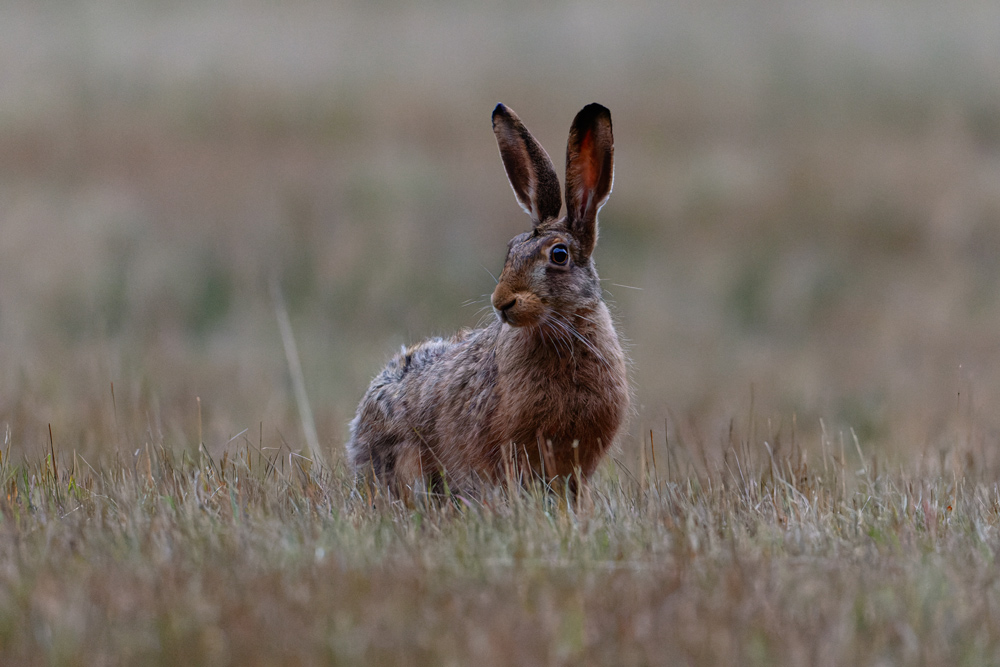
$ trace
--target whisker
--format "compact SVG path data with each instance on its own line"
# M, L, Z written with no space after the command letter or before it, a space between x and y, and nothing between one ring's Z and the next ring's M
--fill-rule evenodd
M572 343L572 339L568 336L564 325L557 320L547 317L545 321L548 325L556 346L560 346L565 348L571 360L575 358L574 349Z
M568 332L585 346L606 369L611 370L611 365L594 345L580 334L565 317L558 313L553 312L552 316L563 325Z
M556 353L557 356L561 361L562 357L558 346L553 339L550 343L549 338L546 334L547 330L544 319L538 326L537 329L545 345L552 348Z
M561 335L562 331L558 323L547 317L542 323L547 327L552 339L553 346L556 350L557 354L561 360L560 348L565 348L570 358L574 358L572 345L568 343L567 339Z
M593 324L597 325L597 321L586 316L578 313L577 312L574 316Z
M461 304L462 307L467 307L473 305L477 303L485 302L488 304L491 297L491 294L482 294L479 298L469 299Z

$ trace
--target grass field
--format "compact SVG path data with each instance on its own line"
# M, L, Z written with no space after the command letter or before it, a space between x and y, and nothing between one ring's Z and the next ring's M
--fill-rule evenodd
M756 438L736 427L722 465L702 474L691 459L693 443L667 444L635 471L615 462L574 504L536 488L501 490L479 502L450 501L403 506L356 489L339 468L319 471L299 456L242 433L219 459L205 452L173 453L159 444L147 444L95 467L80 456L12 463L4 452L0 589L0 634L5 664L562 664L994 664L1000 657L997 615L1000 593L996 568L1000 500L993 470L971 456L948 473L891 471L855 449L863 467L847 460L843 442L822 442L822 457L811 460L788 433Z
M689 2L425 3L288 0L283 3L13 0L0 9L0 662L10 664L958 664L1000 664L997 576L1000 460L1000 8L995 2ZM513 107L559 163L572 114L593 100L610 106L615 123L616 177L595 257L632 358L636 408L627 434L576 506L534 489L500 492L484 502L394 506L355 489L342 464L346 426L369 380L399 345L476 324L511 236L528 226L506 183L488 120L500 100ZM270 287L284 293L325 465L311 462Z

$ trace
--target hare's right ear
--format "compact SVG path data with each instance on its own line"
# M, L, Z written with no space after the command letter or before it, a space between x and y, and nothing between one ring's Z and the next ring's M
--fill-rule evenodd
M597 241L597 214L608 198L613 187L614 163L614 144L610 111L600 104L589 104L578 113L571 126L567 148L566 192L567 220L571 231L578 241L584 256L590 256Z
M498 104L492 115L493 126L503 163L510 182L520 206L530 215L534 225L559 217L562 201L559 182L552 162L545 150L533 137L514 112L502 104Z

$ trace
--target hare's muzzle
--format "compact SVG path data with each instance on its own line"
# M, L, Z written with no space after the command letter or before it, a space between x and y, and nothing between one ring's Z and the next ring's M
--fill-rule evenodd
M492 298L492 304L498 317L502 322L515 327L533 324L542 316L544 307L537 295L527 291L515 292L501 283L494 292Z
M498 316L502 322L510 324L511 320L509 313L514 309L517 304L517 300L516 297L506 303L495 308Z

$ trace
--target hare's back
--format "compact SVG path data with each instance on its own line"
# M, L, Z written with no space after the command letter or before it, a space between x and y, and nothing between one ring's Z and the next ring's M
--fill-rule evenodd
M402 381L408 374L422 370L432 364L455 345L455 341L436 337L408 347L404 346L388 363L381 373L373 380L373 385L377 383L385 384Z
M462 331L450 339L432 338L409 347L404 346L372 381L360 403L356 414L350 425L351 436L347 446L349 461L356 470L376 464L375 468L383 473L390 472L401 448L406 449L410 446L415 430L422 433L422 440L435 439L424 423L447 402L448 386L447 380L454 372L454 368L470 332Z

